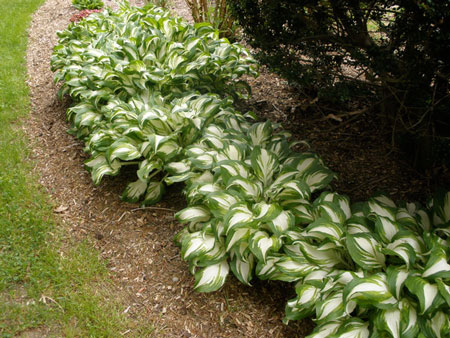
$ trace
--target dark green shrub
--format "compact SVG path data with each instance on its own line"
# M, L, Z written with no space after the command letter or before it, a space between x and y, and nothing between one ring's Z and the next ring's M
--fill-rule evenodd
M345 101L355 96L369 97L374 102L381 102L380 106L396 129L415 133L445 135L449 134L449 119L450 98L449 93L450 57L450 1L423 1L405 0L383 1L349 1L273 0L269 1L253 0L229 0L228 3L247 36L249 43L256 49L259 60L268 65L275 71L288 79L291 83L307 93L331 101Z

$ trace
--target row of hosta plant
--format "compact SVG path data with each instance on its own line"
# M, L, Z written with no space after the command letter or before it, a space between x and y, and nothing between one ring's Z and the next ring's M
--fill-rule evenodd
M219 39L218 32L207 25L190 25L170 16L167 11L150 5L144 8L131 7L124 2L118 12L107 10L91 15L81 22L69 25L68 29L59 33L59 44L55 47L51 62L52 68L56 72L55 81L62 81L60 95L69 94L75 104L68 110L67 115L72 127L71 132L84 141L90 157L85 166L91 171L93 180L97 185L105 175L117 175L123 166L132 165L137 167L136 181L129 184L123 195L124 200L135 202L143 199L143 204L153 204L161 198L166 183L176 180L168 176L174 169L172 163L183 159L183 149L199 137L204 127L210 124L219 112L230 109L233 97L246 95L249 86L238 78L245 74L257 75L254 62L245 49L238 44L231 44L225 39Z
M86 142L86 150L93 156L85 164L98 184L104 175L116 175L124 165L137 165L137 180L129 184L123 196L125 200L155 203L160 199L165 185L185 181L188 207L177 214L178 219L188 226L177 236L182 255L195 275L195 288L199 291L213 291L221 287L230 271L243 283L250 284L253 278L296 282L297 297L287 303L286 321L312 316L317 324L313 337L384 337L444 337L450 335L450 274L448 238L450 231L450 193L440 195L424 208L414 204L396 205L387 196L377 195L365 203L351 204L347 197L331 192L321 192L335 176L314 153L295 153L289 134L269 122L256 122L251 114L242 114L232 108L233 98L242 94L247 85L237 79L244 74L255 74L254 63L242 47L217 38L217 33L206 25L191 26L171 17L165 11L151 6L144 9L132 8L124 4L119 12L106 11L91 16L60 34L60 43L55 49L52 65L63 85L60 94L69 94L76 104L67 111L73 133Z

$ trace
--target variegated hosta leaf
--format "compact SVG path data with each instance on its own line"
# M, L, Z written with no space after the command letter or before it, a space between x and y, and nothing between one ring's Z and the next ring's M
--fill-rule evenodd
M314 166L322 163L320 159L316 154L307 152L300 154L296 154L296 155L289 158L285 161L285 165L294 168L297 172L300 177L303 173L304 173L309 169Z
M269 228L275 235L280 236L295 225L295 218L293 214L289 211L283 210L273 219L269 221L267 221L267 224Z
M148 182L139 179L136 181L128 184L122 195L122 199L128 202L135 203L139 201L141 197L145 194L146 191L148 186Z
M392 308L393 304L397 304L397 301L390 292L387 283L385 274L378 273L369 277L361 278L356 278L352 281L344 288L343 297L346 307L346 312L349 313L354 306L353 302L356 302L360 304L369 304L375 307L383 309L384 308Z
M238 203L234 204L225 216L224 220L224 224L225 234L228 235L230 231L236 228L244 226L246 227L250 226L253 221L253 213L250 211L245 203Z
M310 188L311 192L318 191L316 190L322 189L328 186L331 181L335 178L335 174L327 168L321 165L314 165L304 172L302 176L306 183Z
M139 168L137 171L137 175L140 180L145 181L147 180L154 171L154 170L158 170L162 168L162 161L158 159L150 160L146 159L139 163Z
M249 137L252 145L257 146L264 146L268 140L272 137L273 128L272 127L271 122L267 121L264 123L254 123L248 132Z
M399 303L399 308L401 312L401 324L400 322L401 337L405 337L410 338L417 337L419 330L418 322L417 309L416 310L417 305L407 298L402 298Z
M375 324L379 332L385 331L389 333L392 338L398 338L402 337L401 326L401 312L396 306L395 308L383 310L378 310L377 315L375 319Z
M299 320L307 317L314 313L315 306L320 297L320 290L314 286L306 284L299 282L296 287L296 297L288 301L285 310L285 318L282 320L287 324L289 320Z
M346 242L348 251L354 262L358 264L362 268L370 270L385 267L385 257L381 251L381 247L380 243L376 241L374 237L367 233L357 233L352 235L347 235Z
M332 222L342 225L346 222L347 218L346 214L345 213L340 207L338 204L332 202L322 201L316 208L317 213L323 218L327 219Z
M272 195L272 200L281 201L299 199L309 200L311 192L308 185L302 180L291 180L279 185L279 192L273 196Z
M336 249L336 246L332 243L326 243L319 246L315 246L310 244L302 240L300 240L294 243L298 244L305 258L312 263L320 267L325 268L332 268L337 267L343 264L342 255L340 251Z
M295 217L296 224L307 224L312 222L315 220L315 216L312 204L305 200L291 200L289 201L285 201L281 202L281 205L293 213Z
M144 199L142 203L145 205L151 205L156 203L160 201L164 193L165 189L163 182L155 181L150 181L144 197Z
M368 204L370 214L372 215L385 217L392 221L395 221L396 211L396 206L393 201L384 195L380 195L373 198L369 199Z
M220 170L220 177L226 186L230 179L237 176L249 179L250 175L251 168L244 162L229 160L225 161L221 161L219 166L214 169Z
M450 286L448 285L440 279L438 278L437 277L436 281L440 295L444 298L447 303L448 306L450 306Z
M334 337L334 336L342 325L344 323L340 320L335 320L315 327L314 331L309 335L304 338L321 338Z
M217 217L221 217L225 216L230 209L232 205L236 204L239 200L234 196L219 190L218 192L214 192L207 195L206 200L208 206L212 214L213 214Z
M270 254L266 256L266 260L264 261L258 261L256 266L255 273L259 279L264 280L271 279L275 278L278 272L278 270L275 264L280 260L280 257L279 257L275 255L270 255Z
M199 292L209 292L216 291L222 287L229 272L229 266L226 259L218 263L199 269L195 274L195 282L194 289Z
M447 254L443 247L437 244L434 247L431 251L429 258L425 266L424 273L423 271L422 277L430 279L431 278L450 278L450 264L448 264L448 259L450 258Z
M352 215L347 221L346 223L347 227L347 232L352 235L360 233L371 233L372 231L370 226L366 217L362 216L360 216Z
M319 325L325 323L329 322L335 319L340 319L344 314L344 306L342 289L338 291L332 292L323 297L316 304L316 320Z
M410 273L406 267L389 266L386 272L388 287L390 292L399 300L401 299L402 291L404 284Z
M397 222L392 220L389 218L381 216L376 216L375 226L375 230L376 232L380 237L384 243L389 243L393 240L392 239L399 231L401 229Z
M91 161L86 163L86 166L92 166L90 170L91 170L91 176L94 184L98 185L103 177L103 176L108 175L113 176L118 174L121 167L120 160L115 160L109 164L104 156L100 155Z
M369 322L365 322L358 318L350 318L346 320L340 327L335 336L341 338L368 338L370 334L369 327Z
M316 270L309 272L303 279L303 283L310 285L313 285L323 290L329 282L332 277L333 273L337 272L337 270L333 270L317 269Z
M319 241L324 241L322 240L328 239L334 243L339 244L342 239L344 234L344 230L342 226L338 224L323 218L319 218L308 226L304 231L304 236L308 238L315 239Z
M414 218L414 213L410 213L407 208L397 208L397 212L395 217L398 224L402 225L402 226L416 231L423 228L419 227L418 228L418 223L415 217Z
M397 256L405 263L407 267L413 266L416 260L416 255L413 247L409 243L396 240L392 243L388 244L386 247L381 250L385 255L390 256Z
M438 285L434 284L428 282L424 279L417 276L410 276L405 283L408 289L412 294L416 296L419 302L420 306L420 314L431 313L434 309L438 308L441 304L445 302L444 298L439 294Z
M130 139L123 138L116 141L111 145L106 153L106 157L110 163L116 159L120 159L124 161L127 161L139 158L142 156L140 152L137 147L133 144L134 142Z
M203 222L208 221L211 217L211 215L208 209L202 206L192 206L184 209L175 214L175 216L178 220L178 221L182 223L193 222Z
M250 225L246 225L242 224L242 225L230 228L226 237L225 245L226 249L227 252L231 250L234 246L238 245L244 242L248 242L248 240L252 233L256 231Z
M350 201L348 197L334 192L323 192L319 197L319 198L315 200L314 204L319 205L323 203L321 202L329 202L334 204L338 206L340 210L344 213L345 217L345 219L349 219L352 215L350 203Z
M257 231L251 235L249 239L249 248L258 260L265 262L267 253L270 251L277 252L280 248L282 244L281 240L276 236L269 236L268 232L262 231Z
M282 211L283 209L276 203L272 203L260 202L253 205L253 212L255 216L255 220L262 222L267 222L271 221L277 217Z
M290 282L292 281L296 281L305 276L309 273L317 268L315 265L308 262L303 262L297 261L287 256L282 256L275 264L275 265L280 273L276 279Z
M226 191L233 189L237 191L239 195L244 197L246 200L259 201L262 193L263 188L260 181L255 182L240 176L236 176L228 180Z
M448 314L441 311L437 311L435 315L429 319L423 318L420 322L421 333L425 337L441 338L448 337L450 333L450 327L449 318Z
M253 277L255 265L255 260L253 254L248 254L245 258L240 255L236 254L235 255L232 249L231 253L231 257L230 266L233 273L238 279L242 283L247 285L251 285L250 283Z
M213 249L216 241L214 236L207 234L202 231L187 234L183 237L182 244L181 255L184 260L190 260L199 256L200 256Z
M169 174L174 175L179 175L184 174L190 171L190 166L188 162L186 161L182 161L180 162L171 162L167 164L166 165L164 168Z
M260 179L265 187L269 187L273 181L273 177L279 166L278 160L274 154L267 150L256 145L251 154L251 164L256 176Z

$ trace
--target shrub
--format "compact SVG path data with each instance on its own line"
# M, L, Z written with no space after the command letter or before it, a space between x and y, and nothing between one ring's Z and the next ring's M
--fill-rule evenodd
M257 51L257 58L285 77L293 84L311 95L338 101L364 97L373 99L380 104L397 130L406 130L413 133L449 136L448 130L450 101L449 89L450 65L448 58L450 51L450 3L446 1L300 1L278 0L272 1L238 0L228 2L251 44ZM349 74L348 69L354 70Z

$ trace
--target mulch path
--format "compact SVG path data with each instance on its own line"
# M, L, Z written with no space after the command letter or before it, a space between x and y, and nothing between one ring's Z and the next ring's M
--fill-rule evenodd
M179 249L173 244L172 238L183 227L173 219L174 212L186 206L179 187L170 187L163 201L153 208L140 209L138 205L123 202L118 198L128 180L126 172L116 177L104 179L100 186L94 186L88 173L83 167L83 162L87 157L80 142L66 133L68 126L64 114L70 102L58 100L50 66L50 58L53 47L57 41L56 31L64 29L68 25L70 17L77 12L71 5L71 0L49 0L35 13L29 32L29 43L27 60L32 108L30 116L24 127L31 141L31 158L42 185L50 195L55 205L55 211L71 238L90 241L107 261L118 297L123 300L127 315L154 323L157 329L156 335L167 337L305 337L314 326L310 320L282 324L285 302L294 295L293 287L284 283L254 281L254 287L243 286L231 276L222 290L211 294L201 294L193 291L194 279L188 271L188 264L180 259ZM264 117L281 123L293 133L295 138L309 141L311 146L341 178L333 184L337 191L348 194L353 200L364 199L377 190L384 190L401 199L419 199L429 194L436 182L429 176L417 173L398 157L399 153L391 148L375 118L363 113L350 123L334 121L326 114L307 114L308 102L298 97L283 80L263 69L260 78L250 81L253 89L253 98L245 105ZM189 13L183 0L175 0L170 2L174 10L186 17ZM132 3L142 4L142 0L137 0ZM104 1L108 5L113 5L112 1Z

